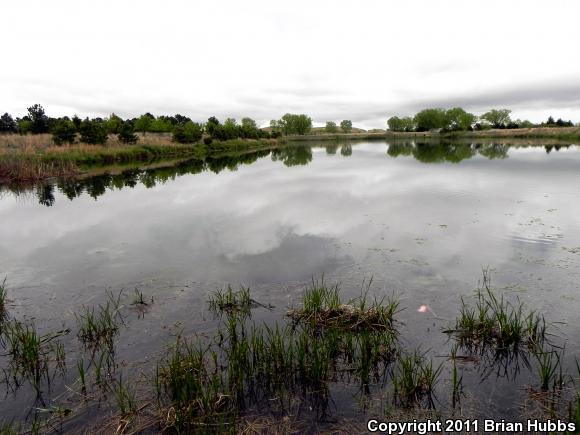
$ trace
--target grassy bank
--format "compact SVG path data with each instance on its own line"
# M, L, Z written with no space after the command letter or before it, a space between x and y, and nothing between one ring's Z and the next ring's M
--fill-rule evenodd
M140 136L137 145L124 145L112 139L105 145L76 144L65 146L55 146L49 135L24 136L14 135L0 136L0 182L36 181L53 177L74 176L82 174L92 168L97 167L136 162L150 162L160 160L188 158L197 158L202 160L211 155L232 151L242 151L277 145L277 140L247 140L215 141L208 145L199 143L193 144L174 144L168 135L149 134Z
M447 132L448 133L428 132L387 132L385 136L388 139L398 138L405 139L426 139L434 138L457 139L509 139L513 138L520 139L551 139L564 141L569 140L580 140L580 127L537 127L535 128L507 129L494 129L475 131Z

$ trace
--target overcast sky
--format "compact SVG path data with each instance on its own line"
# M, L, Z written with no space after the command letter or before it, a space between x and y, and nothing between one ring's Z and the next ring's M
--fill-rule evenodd
M513 109L513 118L527 118L537 122L551 115L580 122L580 33L578 29L580 2L573 0L502 0L468 1L464 0L346 1L295 0L283 2L268 0L155 1L149 0L130 1L29 0L3 2L0 12L0 32L2 47L0 74L0 109L21 117L32 103L41 103L49 115L106 115L114 112L128 118L149 111L156 115L181 113L201 121L215 114L218 118L251 116L263 124L288 112L309 114L317 124L330 120L352 119L356 126L384 128L385 122L392 115L409 115L425 107L450 107L458 105L479 114L493 106Z

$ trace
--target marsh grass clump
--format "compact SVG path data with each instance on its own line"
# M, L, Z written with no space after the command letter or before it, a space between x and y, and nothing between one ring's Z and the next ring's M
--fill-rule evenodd
M564 379L562 371L562 365L561 363L563 351L559 352L555 350L547 351L540 350L534 354L537 362L537 367L541 388L543 391L547 391L550 387L550 383L554 389L563 387Z
M116 404L120 414L124 419L136 413L137 408L136 391L132 385L123 380L122 375L120 375L118 381L112 384L112 390L114 394Z
M400 355L395 364L393 372L393 381L395 402L400 406L407 407L411 407L424 404L429 408L434 407L434 388L439 379L442 369L442 364L436 367L433 364L432 360L428 360L422 355L417 352Z
M13 321L5 323L3 333L4 345L10 358L10 365L9 372L17 385L20 383L19 379L23 378L29 380L34 387L38 389L43 379L50 381L49 366L50 359L57 361L57 366L62 363L58 362L64 355L64 349L61 343L56 345L52 345L51 341L58 337L66 334L70 331L65 330L43 335L39 334L34 324L30 323L23 323L14 319Z
M157 370L156 384L161 403L166 398L169 402L169 412L165 413L163 424L167 429L171 428L178 432L202 432L213 433L225 430L235 420L235 408L232 404L231 395L219 365L216 352L208 346L204 346L201 342L194 342L178 337L176 343L171 347L170 352L164 364L159 366Z
M460 315L456 320L455 328L446 332L455 334L463 346L474 348L485 346L493 346L496 350L503 351L516 350L521 344L531 349L540 348L546 339L546 323L544 317L534 311L524 312L523 304L518 300L516 304L506 301L503 295L497 296L491 287L488 272L484 271L482 288L477 290L475 305L469 305L462 299Z
M234 291L229 285L226 290L217 290L210 295L208 300L210 309L215 312L220 311L249 311L255 304L250 294L250 289L242 287L239 291Z
M118 333L120 319L120 301L121 293L116 297L111 293L109 293L107 302L103 305L99 305L97 310L93 307L89 307L83 306L81 314L75 314L79 330L78 337L86 346L95 347L105 345L112 348L114 336Z
M145 300L144 296L142 290L141 292L138 288L134 288L134 295L132 304L134 305L147 306L148 304Z
M316 328L338 327L344 330L358 331L381 330L396 332L394 325L394 317L400 310L399 300L385 298L368 300L368 290L359 297L343 304L338 285L328 287L322 282L313 281L312 286L303 293L302 308L289 310L287 315L297 323L306 324Z
M1 421L0 422L0 435L20 435L22 432L22 428L21 424L13 422Z
M326 414L330 401L330 384L334 382L358 383L366 391L374 384L385 382L396 353L397 339L390 331L378 330L355 332L332 328L320 330L288 324L247 325L247 316L234 310L223 319L213 340L209 341L200 339L192 341L179 338L157 370L155 383L159 401L167 416L165 425L178 431L234 431L240 415L252 409L269 410L282 406L287 408L290 403L303 402L320 417Z

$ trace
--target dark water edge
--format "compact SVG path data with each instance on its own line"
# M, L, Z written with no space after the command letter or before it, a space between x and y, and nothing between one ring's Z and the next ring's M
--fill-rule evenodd
M65 387L78 391L77 361L85 352L78 343L74 313L83 305L105 304L105 289L123 293L123 324L116 342L115 358L119 365L115 373L131 380L142 370L148 374L181 329L185 335L204 333L211 336L220 322L206 310L208 293L226 285L250 285L257 301L275 306L275 310L253 309L253 322L274 322L283 319L288 305L297 304L309 278L326 274L326 279L341 283L346 297L358 296L364 279L373 278L372 295L399 294L406 309L402 314L401 339L405 349L420 349L445 367L437 391L436 414L453 415L449 396L451 373L448 355L452 346L441 330L447 328L457 314L461 296L470 295L480 279L480 268L490 265L498 288L514 302L518 297L557 325L557 338L566 344L565 371L573 376L579 325L572 320L576 302L578 228L566 218L575 212L573 187L578 185L576 147L513 147L503 144L373 144L354 145L296 146L201 161L186 161L170 167L136 169L7 190L0 201L17 205L0 211L18 232L20 228L13 223L43 216L44 220L27 224L27 231L39 231L37 247L22 255L30 236L13 234L0 255L7 262L10 316L33 321L43 333L71 328L71 332L61 338L68 352L66 375L56 378L44 400L36 400L34 390L25 385L7 394L1 416L31 419L30 406L44 410L60 405L79 413L63 426L71 430L117 413L112 396L102 403L76 410L79 396ZM514 419L541 411L542 405L534 395L538 389L535 363L510 364L503 372L466 361L461 364L465 393L461 415ZM386 397L360 400L357 386L332 383L331 417L321 422L306 409L301 414L309 430L329 428L345 421L359 430L368 417L388 412L404 417L423 415L424 411L394 409L387 387ZM365 190L376 176L393 170L399 178L385 181L392 190L370 202L365 198L341 197L348 189ZM161 200L166 188L197 178L201 182L167 193L173 200L147 206L147 192ZM354 209L368 217L348 232L334 230ZM449 230L462 233L482 221L481 237L468 233L467 243L444 234ZM509 213L517 215L516 234L490 230L495 224L510 220ZM52 239L63 227L89 219L75 235ZM384 204L417 209L397 222ZM135 286L152 302L143 308L132 304ZM286 214L292 216L290 224L272 231L263 223L283 219ZM220 187L218 177L244 171L234 184ZM333 193L317 186L321 193L309 198L313 183L322 183L328 177ZM426 301L438 316L417 314L417 307ZM261 201L282 209L251 214ZM106 213L106 225L90 223L91 213ZM249 188L264 188L264 197L245 198ZM479 188L479 172L498 184ZM206 239L184 240L198 226ZM194 209L178 210L191 191ZM275 177L298 168L304 172L279 181ZM539 204L519 213L517 206L533 199ZM266 247L243 247L247 239L259 239ZM312 223L308 230L296 231L302 219ZM214 232L225 232L232 241L216 238ZM202 209L219 210L209 220ZM383 162L395 162L399 165L379 170ZM146 382L136 384L146 398ZM551 189L549 175L562 187ZM511 250L509 259L500 252L508 245ZM530 191L522 191L520 181L529 183ZM252 219L266 213L265 219L252 224ZM497 210L486 210L484 206L496 204ZM207 251L217 243L223 250ZM269 248L273 236L279 245ZM135 215L123 203L135 207ZM238 207L231 217L226 211ZM509 245L499 239L509 236ZM414 182L421 186L411 192ZM351 162L359 154L363 160Z

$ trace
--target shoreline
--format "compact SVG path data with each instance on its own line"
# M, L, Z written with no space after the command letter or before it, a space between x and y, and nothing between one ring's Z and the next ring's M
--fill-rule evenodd
M532 128L510 129L494 129L474 131L464 131L440 133L441 132L395 132L389 131L377 133L335 133L329 134L325 133L296 136L286 136L285 139L290 142L307 141L325 141L346 139L349 140L376 140L399 139L508 139L540 139L569 140L580 141L580 127L536 127Z
M201 143L189 144L147 144L106 146L81 144L58 147L48 147L31 151L23 147L10 150L0 154L0 184L4 184L24 182L36 182L58 177L78 177L97 168L134 163L152 163L164 161L186 159L196 159L203 160L208 157L231 152L249 151L279 146L280 141L271 139L265 140L235 140L220 142L216 141L209 145Z

